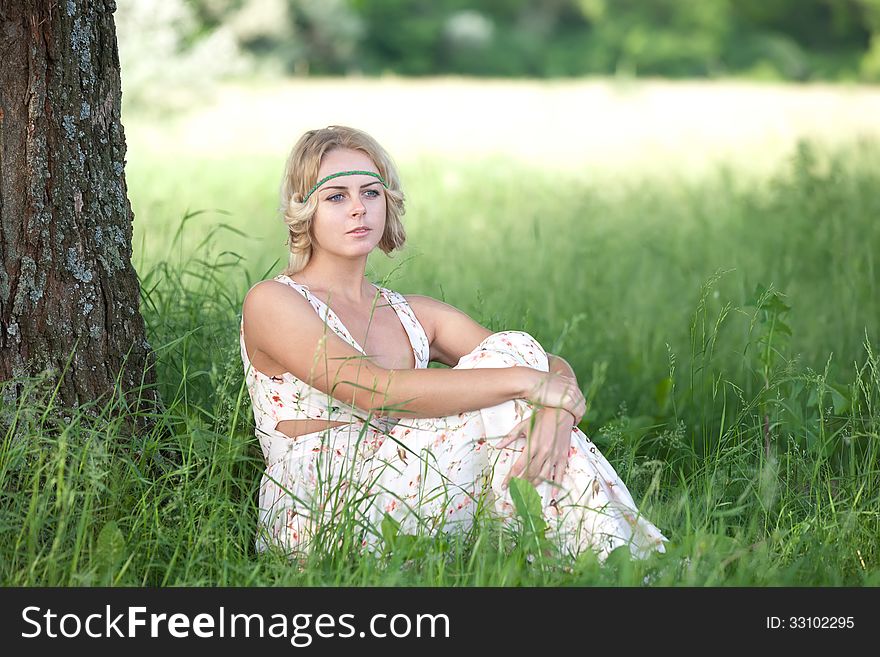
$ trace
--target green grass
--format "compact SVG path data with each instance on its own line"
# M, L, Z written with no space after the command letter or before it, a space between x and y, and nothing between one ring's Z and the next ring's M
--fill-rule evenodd
M347 545L312 555L301 570L277 554L254 554L257 485L263 470L239 354L238 317L244 292L257 280L279 272L284 259L284 228L273 212L281 163L262 159L132 161L126 176L136 215L134 261L142 283L142 310L158 360L158 385L166 407L152 435L120 441L110 405L95 419L80 409L63 422L53 420L51 386L36 380L17 406L1 409L12 422L0 449L0 582L6 585L643 585L751 586L880 584L878 465L880 430L880 300L875 258L880 249L880 145L859 142L829 153L804 143L775 175L763 180L723 166L701 179L644 177L612 178L593 170L529 170L500 161L403 163L409 242L396 258L372 257L368 276L402 292L433 295L459 307L493 330L524 329L573 365L592 407L580 426L616 468L646 515L671 539L667 553L639 563L618 550L602 568L589 554L572 563L553 557L526 560L527 533L482 522L466 537L399 539L390 553L362 557Z

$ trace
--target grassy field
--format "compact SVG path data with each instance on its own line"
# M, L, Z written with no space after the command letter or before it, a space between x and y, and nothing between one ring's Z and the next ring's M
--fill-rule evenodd
M391 260L380 254L371 260L369 277L401 292L434 295L460 308L491 329L524 329L572 363L592 408L580 426L616 468L646 515L672 540L667 554L637 563L618 550L603 568L587 554L574 564L552 557L526 560L527 530L482 524L472 534L445 542L426 537L398 542L386 554L359 558L347 545L315 555L302 571L276 555L255 555L256 493L262 466L238 351L238 318L244 291L282 268L284 231L273 210L286 140L278 152L182 147L172 155L144 146L149 129L133 121L127 128L133 145L126 176L136 217L134 262L141 279L149 338L158 355L158 382L167 409L154 436L134 446L114 439L114 424L77 416L59 432L46 431L46 408L53 402L40 388L13 413L27 440L5 439L0 454L0 487L6 496L0 515L0 582L15 585L366 585L695 585L699 586L880 585L880 481L880 307L876 255L880 250L880 143L840 129L835 142L791 139L769 154L755 150L756 168L736 159L702 162L698 172L674 170L694 155L604 170L594 162L549 158L529 163L492 148L482 155L410 151L399 157L408 200L408 246Z

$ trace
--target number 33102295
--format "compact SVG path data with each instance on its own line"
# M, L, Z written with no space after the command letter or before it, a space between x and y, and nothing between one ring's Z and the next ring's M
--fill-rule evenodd
M839 617L830 616L794 616L788 617L766 616L766 629L849 629L854 628L854 616Z

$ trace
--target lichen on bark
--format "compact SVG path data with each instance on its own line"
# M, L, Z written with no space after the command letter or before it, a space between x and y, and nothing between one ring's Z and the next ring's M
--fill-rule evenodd
M131 262L132 214L125 181L125 137L120 118L120 74L113 15L115 3L109 0L66 0L62 3L27 0L0 6L0 150L0 365L4 409L13 408L26 387L26 379L43 376L46 388L57 389L55 403L58 408L78 408L95 399L120 397L116 384L146 411L161 410L161 401L155 391L154 361L140 311L140 286ZM146 431L150 424L143 416L132 419L129 429Z

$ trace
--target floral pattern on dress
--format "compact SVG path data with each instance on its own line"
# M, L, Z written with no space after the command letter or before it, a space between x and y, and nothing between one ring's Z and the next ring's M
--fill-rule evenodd
M240 350L245 372L246 385L251 400L255 423L255 432L259 440L265 461L271 464L292 450L291 438L275 429L278 423L285 420L314 419L365 424L368 414L310 386L288 372L270 377L253 367L247 355L242 317L240 324ZM376 286L382 296L395 311L410 340L417 368L426 368L428 364L429 346L427 335L404 297L396 292ZM285 275L278 275L274 280L287 284L305 297L325 323L326 327L333 331L359 351L365 353L332 309L309 291L308 287L294 281ZM369 423L380 431L387 431L396 421L389 418L371 418Z
M438 418L371 419L368 424L363 412L314 389L287 373L281 377L267 377L249 365L241 331L241 347L257 430L267 467L260 485L258 551L275 544L293 556L306 551L318 525L332 520L344 508L356 507L364 530L363 547L371 550L381 541L379 528L386 513L397 521L403 533L467 530L480 507L509 522L517 516L509 490L501 488L505 476L524 448L524 438L499 451L495 446L513 426L535 412L531 404L520 398L491 407ZM632 555L639 558L665 551L666 538L654 524L640 514L627 487L604 456L579 428L573 427L567 472L562 479L562 490L543 483L537 486L550 532L572 556L591 548L602 561L614 548L627 544ZM520 331L503 331L492 334L457 362L456 369L523 366L549 371L547 353L530 334ZM426 334L402 294L378 288L396 312L409 336L418 369L427 367L429 346ZM273 429L281 419L341 419L349 424L291 438ZM281 275L275 279L288 283L303 294L330 328L363 353L334 312L301 285Z

